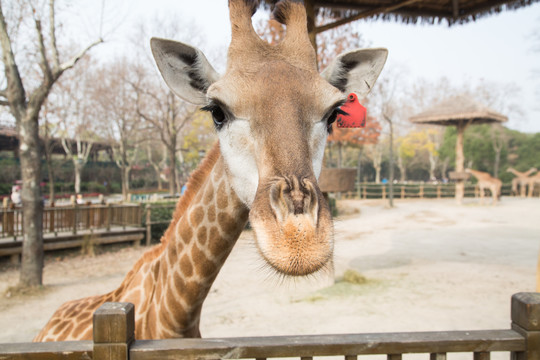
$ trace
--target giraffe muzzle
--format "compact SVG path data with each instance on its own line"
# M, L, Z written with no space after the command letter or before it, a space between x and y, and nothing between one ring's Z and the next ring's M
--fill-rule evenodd
M331 261L333 250L332 220L329 209L316 184L306 178L299 178L294 176L280 178L264 188L268 190L258 195L250 214L250 218L256 237L257 246L262 256L273 269L282 274L294 276L301 276L311 274L324 268Z

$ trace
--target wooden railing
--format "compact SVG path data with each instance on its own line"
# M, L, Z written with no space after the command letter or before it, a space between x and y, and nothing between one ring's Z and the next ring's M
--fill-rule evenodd
M311 360L316 356L340 356L347 360L356 360L359 355L386 355L388 360L402 360L404 354L419 353L428 354L430 359L445 360L448 353L461 352L471 353L471 360L489 360L492 352L508 352L511 360L540 360L540 293L517 293L512 298L511 317L512 321L511 329L497 330L392 333L356 334L231 338L203 339L134 340L134 306L129 303L106 303L94 313L94 341L42 343L0 344L0 359L70 359L121 360L180 359L264 359L280 357L295 357L304 360Z
M76 235L78 231L85 230L103 229L110 230L111 226L141 226L141 222L142 210L140 205L136 204L81 205L76 204L72 206L52 207L48 207L44 209L43 218L43 230L44 234L51 233L55 235L62 232L70 232ZM23 212L21 208L11 208L0 208L0 238L13 237L16 241L17 237L21 237L24 231L23 226Z
M455 196L455 184L440 184L418 183L412 183L406 184L398 183L393 185L394 199L409 199L413 198L422 199L432 199L450 198ZM389 185L380 183L361 183L357 184L356 191L352 192L348 192L344 194L344 198L353 199L386 199L389 195ZM479 197L479 186L469 183L465 185L465 197ZM504 184L502 190L502 196L511 196L511 184Z

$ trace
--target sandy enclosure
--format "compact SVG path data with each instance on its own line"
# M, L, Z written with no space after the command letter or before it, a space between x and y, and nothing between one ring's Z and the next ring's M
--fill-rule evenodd
M382 201L343 200L338 205L347 211L335 221L335 274L321 274L305 279L282 279L267 269L256 252L250 231L244 232L221 272L203 308L201 330L204 337L254 336L300 334L462 330L509 328L511 294L523 291L534 291L536 263L540 242L540 199L503 198L497 206L480 205L474 200L468 198L463 206L456 205L454 199L397 201L394 209L388 209ZM0 331L0 343L30 341L61 303L67 300L108 292L118 286L127 272L145 249L126 248L113 252L106 252L95 257L76 255L63 259L53 256L47 256L44 278L47 289L39 295L5 296L5 289L18 281L17 268L4 268L0 275L0 323L5 324ZM347 269L356 270L366 278L366 283L359 285L338 281Z

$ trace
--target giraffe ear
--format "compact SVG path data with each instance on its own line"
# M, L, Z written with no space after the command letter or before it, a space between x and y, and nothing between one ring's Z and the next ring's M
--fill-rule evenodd
M345 94L356 93L360 100L369 94L385 64L389 50L382 48L376 48L374 49L360 49L354 50L341 54L336 58L329 65L321 74L329 83L337 88Z
M198 49L180 42L170 40L155 38L151 38L151 49L158 68L169 88L177 95L181 98L191 103L198 105L203 105L207 103L206 98L206 93L210 85L219 79L219 75L210 64L202 52Z

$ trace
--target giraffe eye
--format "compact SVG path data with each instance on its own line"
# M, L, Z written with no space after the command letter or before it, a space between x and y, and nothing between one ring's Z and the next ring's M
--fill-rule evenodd
M208 105L200 109L211 113L214 123L216 130L220 130L226 122L227 118L226 114L222 107L222 106L215 102L213 102Z
M339 107L335 107L337 108L334 108L330 115L330 116L327 117L327 130L329 134L331 134L333 129L332 125L336 120L339 115L346 115L346 113Z

